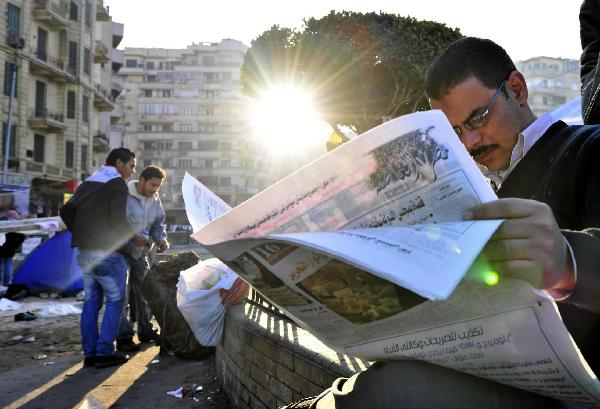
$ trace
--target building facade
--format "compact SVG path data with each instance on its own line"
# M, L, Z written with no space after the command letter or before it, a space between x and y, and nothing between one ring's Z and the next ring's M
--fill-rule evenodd
M240 88L240 72L247 46L236 40L226 39L218 43L204 43L194 44L184 49L125 48L125 65L119 73L123 78L125 91L118 100L124 114L120 128L111 135L112 146L124 145L137 151L139 168L153 164L165 169L167 177L161 189L162 200L167 214L167 223L171 225L187 225L181 189L181 182L186 171L197 178L230 205L238 205L274 182L264 156L260 154L249 135L244 109L244 100Z
M0 43L0 74L4 82L4 91L0 98L0 115L3 126L3 147L8 137L9 107L12 101L9 172L6 183L29 184L33 214L55 215L62 204L63 194L73 189L79 181L87 176L109 149L110 126L119 119L120 111L115 109L114 99L120 91L118 82L113 82L113 75L123 63L123 54L115 49L123 37L123 25L113 22L108 11L101 0L11 0L2 3L5 8L5 18L1 19L3 39ZM12 99L11 92L16 67L16 78ZM4 161L4 148L0 156Z
M516 64L518 70L523 73L527 81L529 92L529 104L533 112L538 116L563 104L579 96L580 96L580 64L579 60L549 57L535 57L522 61L518 61Z

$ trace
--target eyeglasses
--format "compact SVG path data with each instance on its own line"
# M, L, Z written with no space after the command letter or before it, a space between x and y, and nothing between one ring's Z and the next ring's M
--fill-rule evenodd
M463 127L468 130L472 130L480 128L485 125L488 119L489 114L500 92L505 85L505 81L503 81L497 90L494 96L489 104L485 110L480 114L476 113L470 116L467 120L463 122ZM453 128L458 136L461 137L463 133L460 126L454 126Z

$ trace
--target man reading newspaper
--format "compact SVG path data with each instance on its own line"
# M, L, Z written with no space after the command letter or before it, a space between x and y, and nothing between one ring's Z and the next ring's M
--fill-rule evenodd
M600 304L600 276L597 263L600 244L600 126L568 126L546 114L536 119L528 104L527 83L504 50L492 41L474 38L464 38L452 44L434 61L428 72L426 86L432 107L443 111L463 144L498 189L499 200L479 205L466 212L465 219L506 219L480 255L479 263L490 265L503 276L520 278L547 292L559 302L565 324L591 367L598 373L600 363L597 350ZM427 363L415 361L394 361L389 363L378 362L369 369L348 379L339 379L319 397L292 404L288 408L542 408L577 407L563 402Z

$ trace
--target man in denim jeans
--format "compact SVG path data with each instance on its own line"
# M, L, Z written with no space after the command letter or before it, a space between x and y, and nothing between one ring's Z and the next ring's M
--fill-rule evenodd
M127 357L115 354L114 345L118 332L125 296L127 265L123 256L118 250L132 238L141 245L145 240L133 231L126 218L126 204L128 192L126 181L135 170L135 154L126 148L115 148L109 154L105 164L84 181L73 196L61 210L60 214L72 235L72 246L79 248L78 261L83 273L85 296L80 325L84 355L84 367L94 366L99 368L122 364L127 361ZM100 330L98 333L98 317L105 296L106 306Z

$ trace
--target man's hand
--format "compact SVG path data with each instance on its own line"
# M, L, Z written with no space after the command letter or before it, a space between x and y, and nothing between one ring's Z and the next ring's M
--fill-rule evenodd
M492 237L479 257L500 275L523 279L531 283L534 287L542 289L552 289L559 288L572 277L570 254L566 243L560 231L551 209L546 204L532 200L509 198L486 203L475 207L465 212L464 220L506 219Z
M141 247L145 246L147 243L147 239L144 235L136 234L133 240L133 242L136 246Z
M249 290L249 285L244 281L238 277L232 286L229 290L224 289L220 289L219 292L220 298L221 296L222 303L226 309L241 302L248 296Z
M170 246L167 240L162 240L157 243L157 251L158 253L162 253L167 250Z

